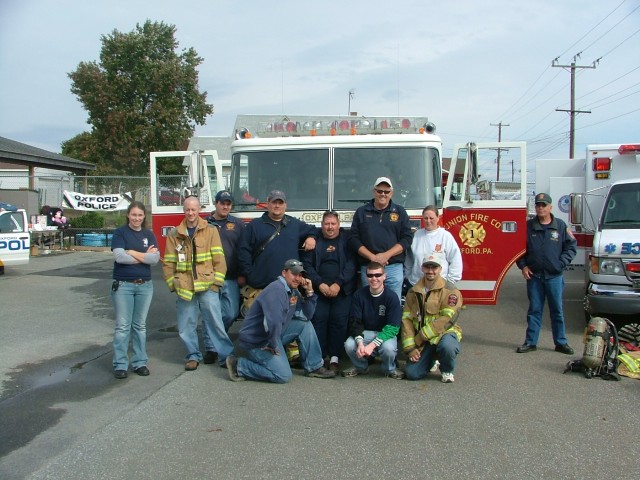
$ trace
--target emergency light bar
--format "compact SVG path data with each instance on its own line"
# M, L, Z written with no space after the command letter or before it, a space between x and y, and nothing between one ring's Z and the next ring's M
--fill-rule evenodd
M435 133L435 124L428 122L427 117L356 117L352 116L340 117L301 117L288 116L259 123L256 132L256 137L284 137L349 135L370 134L388 134L392 133L399 134L413 133L414 134ZM252 134L248 129L244 128L236 131L236 138L251 138Z
M640 154L640 144L625 144L627 145L622 145L618 148L618 152L620 155L629 154Z

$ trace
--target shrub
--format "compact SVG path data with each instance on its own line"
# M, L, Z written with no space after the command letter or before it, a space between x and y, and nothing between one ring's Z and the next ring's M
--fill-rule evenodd
M87 212L87 213L78 217L73 220L72 224L72 228L103 228L105 221L103 216L96 212Z

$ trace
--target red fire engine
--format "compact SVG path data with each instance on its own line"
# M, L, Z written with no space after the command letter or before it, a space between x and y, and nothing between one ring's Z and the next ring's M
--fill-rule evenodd
M157 152L150 155L153 228L163 251L166 232L183 219L181 201L176 205L167 205L160 201L159 193L168 190L181 192L181 199L190 194L199 195L205 214L213 209L213 197L218 189L228 188L235 200L234 215L248 221L265 213L267 192L279 188L287 194L287 214L319 226L324 210L338 211L343 226L349 227L356 208L370 200L373 181L380 176L390 177L394 185L394 201L407 210L414 228L421 228L421 215L423 207L432 204L443 208L443 226L451 231L460 245L464 264L463 278L458 285L468 303L495 304L499 287L508 269L524 250L526 231L526 148L523 142L510 142L456 145L449 163L443 172L442 141L426 118L373 117L330 117L242 115L237 119L230 159L219 159L216 151L179 152Z

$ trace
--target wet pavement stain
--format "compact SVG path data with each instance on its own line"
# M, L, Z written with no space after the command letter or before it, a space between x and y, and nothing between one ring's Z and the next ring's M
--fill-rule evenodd
M3 389L0 399L0 458L28 443L39 434L57 424L66 413L65 409L52 407L55 405L71 401L76 402L90 399L101 395L116 386L113 377L104 375L105 363L111 363L111 351L103 346L93 346L69 356L52 359L36 364L23 364L15 368L9 379L3 383ZM77 361L81 357L89 360Z

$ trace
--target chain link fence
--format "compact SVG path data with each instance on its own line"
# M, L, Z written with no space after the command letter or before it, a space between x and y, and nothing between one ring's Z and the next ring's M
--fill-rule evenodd
M131 193L134 199L140 201L146 205L150 205L150 177L110 176L78 176L70 174L41 174L33 176L20 172L0 174L0 189L17 190L29 190L31 185L38 194L38 205L63 206L63 191L70 191L92 195Z

